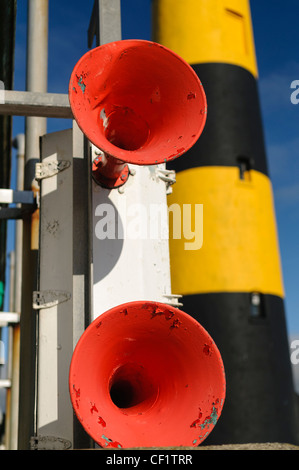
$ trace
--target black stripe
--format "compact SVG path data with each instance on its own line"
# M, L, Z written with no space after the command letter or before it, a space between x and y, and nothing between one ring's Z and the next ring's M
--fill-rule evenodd
M286 442L296 444L295 397L293 385L283 301L279 296L261 295L261 307L259 311L252 309L251 293L213 293L184 296L182 309L196 319L210 334L218 347L224 363L227 383L227 394L222 414L214 430L205 441L207 445L212 444L270 442Z
M239 159L244 159L247 166L268 175L268 171L266 157L257 83L255 77L247 70L239 66L217 63L206 63L192 66L200 79L206 92L208 108L206 126L197 143L183 156L167 164L168 168L180 171L195 167L215 165L224 166L239 166Z

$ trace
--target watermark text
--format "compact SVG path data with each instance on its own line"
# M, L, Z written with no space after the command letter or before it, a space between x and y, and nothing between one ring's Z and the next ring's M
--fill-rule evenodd
M299 102L299 80L293 80L291 83L290 88L295 90L291 93L290 97L290 100L292 104L297 105Z
M203 244L203 204L173 204L169 206L161 204L154 204L144 205L140 203L134 203L124 207L118 212L113 205L108 203L104 203L98 205L95 209L95 217L99 219L95 222L95 235L97 239L102 240L106 239L157 240L166 240L170 238L177 240L184 240L184 250L199 250Z
M299 363L299 339L297 339L292 341L290 346L293 351L292 350L291 357L291 363L294 365L298 365Z

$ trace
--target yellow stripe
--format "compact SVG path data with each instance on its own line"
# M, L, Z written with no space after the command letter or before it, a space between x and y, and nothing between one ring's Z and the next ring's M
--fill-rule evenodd
M170 217L170 251L172 286L173 292L183 295L201 293L224 292L257 292L284 297L279 250L271 182L267 176L254 170L248 171L244 180L239 178L239 169L235 167L215 167L211 166L190 169L177 173L177 181L173 188L173 193L168 196L169 207L176 208L180 205L180 219ZM203 236L201 244L200 209L201 203L203 210ZM182 223L185 209L191 212L191 228L188 218ZM190 229L195 234L192 241L187 240ZM176 239L179 230L181 229L182 239Z
M218 62L236 65L243 67L249 71L256 77L258 75L249 0L153 0L153 32L155 41L164 45L175 52L191 64Z

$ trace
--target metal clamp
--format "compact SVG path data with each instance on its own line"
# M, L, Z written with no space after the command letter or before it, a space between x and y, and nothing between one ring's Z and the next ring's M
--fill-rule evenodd
M71 166L71 162L66 160L60 160L58 161L51 161L38 163L36 164L35 173L35 178L38 182L39 181L43 179L51 177L68 168Z
M33 450L66 450L71 448L72 447L72 443L68 440L66 439L53 436L38 436L34 437L30 437L30 449Z
M180 307L183 306L183 303L179 302L179 299L182 298L182 295L170 294L163 294L163 298L164 296L167 300L165 303L172 306L176 307Z
M57 305L67 301L71 299L71 293L63 291L49 290L50 291L33 291L33 309L38 310L47 308L51 308Z
M156 173L159 178L166 183L166 194L170 194L172 191L171 185L172 186L175 182L176 184L176 174L174 170L164 169L158 167L156 170Z

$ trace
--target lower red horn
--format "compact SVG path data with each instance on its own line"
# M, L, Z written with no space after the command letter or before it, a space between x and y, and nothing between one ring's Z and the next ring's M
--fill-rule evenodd
M195 319L178 309L162 303L145 301L136 301L118 306L104 313L91 323L79 340L72 357L69 379L70 394L73 407L80 422L94 441L104 448L164 447L175 446L198 446L212 431L221 413L225 397L225 375L222 359L217 347L208 333Z

